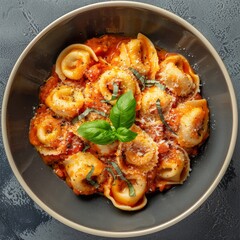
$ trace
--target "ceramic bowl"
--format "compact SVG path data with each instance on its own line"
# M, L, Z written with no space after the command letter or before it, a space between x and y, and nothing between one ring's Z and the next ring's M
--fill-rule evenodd
M73 11L59 18L44 29L27 47L20 56L13 69L6 87L2 108L2 127L5 150L11 167L19 182L32 199L43 209L52 216L63 223L80 231L100 236L113 237L130 237L144 235L162 230L182 220L198 208L209 196L216 187L223 176L229 164L235 145L237 130L237 104L231 81L224 65L217 53L203 35L187 22L174 14L160 8L142 3L123 1L114 1L89 5ZM38 95L39 87L49 75L59 53L70 43L83 42L87 39L109 33L116 33L135 37L140 32L149 37L156 46L160 46L171 52L178 52L184 55L201 78L203 97L208 100L210 112L210 137L203 147L200 155L192 161L190 178L182 185L174 188L164 193L158 193L148 197L148 206L138 212L124 212L117 209L105 198L101 196L87 197L79 197L73 194L72 190L52 172L51 168L45 165L28 139L29 122L33 115L33 108L38 105Z

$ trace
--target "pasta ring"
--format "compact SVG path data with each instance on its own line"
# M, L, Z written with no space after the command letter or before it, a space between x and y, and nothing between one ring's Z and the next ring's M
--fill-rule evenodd
M135 125L133 125L131 129L133 131L137 133L139 133L138 134L136 138L130 142L122 143L119 144L119 147L117 153L117 160L118 164L124 173L130 173L135 171L137 172L141 172L145 173L151 170L156 166L158 159L158 154L157 145L150 136L146 133L139 127Z
M81 109L84 104L84 98L82 93L80 89L74 88L66 85L62 85L58 87L57 87L52 90L48 96L45 101L46 105L52 109L57 115L68 118L71 118L77 115L80 109Z
M209 117L208 115L209 111L207 106L207 102L205 99L197 100L188 101L179 105L176 110L179 111L180 117L180 121L177 133L178 137L177 140L180 146L187 148L190 148L199 145L208 135L208 127Z
M159 98L162 110L165 113L170 108L172 103L174 99L172 96L158 87L157 86L153 86L144 90L143 94L142 92L142 97L140 113L141 117L148 119L155 120L159 120L159 115L157 111L156 102Z
M117 179L113 182L109 180L109 183L104 186L104 195L109 199L110 199L114 206L119 209L127 211L135 211L141 209L147 204L147 200L145 196L145 194L147 186L147 182L146 177L145 177L141 175L127 175L126 177L128 181L130 181L135 191L135 196L130 196L129 188L128 187L125 181Z
M115 83L119 84L122 92L124 93L130 90L132 91L133 95L140 93L140 90L137 85L136 81L131 74L126 71L116 67L106 71L100 76L99 83L99 88L100 92L104 98L105 100L109 101L113 106L116 102L116 100L111 100L112 98L112 94L111 92L108 88L109 85L113 85L113 83Z
M168 152L164 154L162 158L160 155L159 164L157 170L157 176L161 179L160 182L163 181L167 184L181 184L185 181L189 174L190 168L190 160L188 155L186 151L182 148L174 144L170 143L170 147Z
M199 79L198 75L194 73L189 63L186 58L179 54L173 54L166 57L166 58L160 65L160 70L159 77L160 75L160 80L171 92L177 96L182 97L189 97L193 98L197 93L199 90Z
M70 183L71 184L74 191L78 194L84 194L86 195L94 193L97 189L89 183L88 183L86 179L88 174L91 170L93 167L93 172L91 176L92 177L96 177L100 175L103 170L105 166L101 161L92 154L88 152L79 152L75 154L68 157L63 163L65 167Z
M63 50L59 55L56 62L56 70L55 70L61 80L65 80L67 78L74 80L78 80L81 79L84 73L90 62L90 59L93 58L97 63L98 59L96 55L92 49L86 45L82 44L72 44Z
M159 69L158 58L157 52L152 42L144 35L140 33L139 33L137 37L137 39L133 39L131 40L127 43L122 43L120 46L120 55L117 57L113 59L112 63L120 66L125 65L126 67L130 67L135 69L141 74L146 76L150 79L155 79L155 76Z
M61 133L61 127L58 120L54 119L54 118L50 116L47 118L43 119L43 121L38 125L37 132L37 136L40 142L46 146L51 146L51 143L57 139L58 139Z
M31 121L29 134L30 142L35 146L39 153L46 156L47 155L58 155L64 152L66 148L66 136L67 132L65 126L62 126L62 120L54 117L52 111L43 106L41 106L36 113L34 117Z

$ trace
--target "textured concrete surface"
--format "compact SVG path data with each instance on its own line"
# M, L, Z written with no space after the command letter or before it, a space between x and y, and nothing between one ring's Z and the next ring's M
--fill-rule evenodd
M181 222L161 232L147 236L130 239L169 240L173 239L184 240L192 239L197 240L240 240L240 154L239 149L240 141L238 137L238 142L230 165L224 177L217 188L210 197L198 210ZM27 195L21 187L12 172L5 155L2 139L0 141L0 240L14 240L18 239L29 240L85 240L106 239L102 237L97 237L82 233L65 226L54 219L37 206ZM145 0L144 3L150 3L168 10L180 16L196 27L210 41L222 58L230 74L237 96L239 104L240 100L240 0L234 0L167 0ZM4 90L11 70L22 51L33 38L47 25L65 13L85 5L102 1L86 0L77 1L73 0L0 0L0 100L2 101Z

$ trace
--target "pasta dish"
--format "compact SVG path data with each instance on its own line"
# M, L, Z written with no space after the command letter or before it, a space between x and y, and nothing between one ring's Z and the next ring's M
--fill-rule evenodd
M88 195L100 193L110 200L115 207L122 210L131 211L142 209L147 203L147 196L156 191L162 192L185 182L190 172L190 159L199 154L200 146L205 142L209 135L209 111L206 99L202 97L200 90L200 80L198 75L194 72L186 58L178 53L172 53L155 46L148 37L140 33L135 38L116 35L106 35L89 39L83 44L77 43L67 46L59 54L54 65L50 76L39 89L39 104L30 122L29 135L30 142L36 149L45 163L51 167L56 175L65 181L76 195Z

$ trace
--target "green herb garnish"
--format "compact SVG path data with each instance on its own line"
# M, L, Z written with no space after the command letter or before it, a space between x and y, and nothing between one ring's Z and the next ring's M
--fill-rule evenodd
M100 187L98 186L100 185L91 178L93 174L94 170L95 169L93 165L92 164L91 169L88 174L87 173L86 179L90 184L96 188Z
M91 147L87 144L86 143L82 151L82 152L86 152L86 150L87 150Z
M79 135L92 142L96 144L104 145L109 144L117 140L124 142L132 141L138 134L129 129L135 121L136 110L135 112L136 105L136 101L131 91L129 91L121 96L111 110L109 118L110 118L112 124L104 120L97 120L83 123L77 130Z
M145 88L145 85L146 77L140 74L137 70L133 68L129 68L129 69L134 75L140 83L142 86L142 90L146 89Z
M97 110L98 109L91 108L87 108L86 110L72 120L73 125L75 122L76 124L76 122L81 120L87 116L90 112L94 112L104 117L107 117L108 116L105 112Z
M105 169L112 175L114 181L115 181L117 177L116 176L113 171L110 167L106 167Z
M115 129L118 129L120 127L130 128L134 122L135 120L136 110L135 112L136 106L136 101L132 93L132 91L128 91L128 92L122 95L118 100L111 110L110 113L110 119Z
M176 134L168 124L165 120L164 117L161 106L160 101L160 100L159 98L156 102L156 105L157 109L160 119L165 126L168 130L176 135Z
M145 86L148 87L156 86L162 90L165 90L166 87L157 81L155 80L146 80L145 82Z
M148 79L143 75L139 73L136 69L132 68L129 68L129 69L134 75L140 83L141 85L141 89L143 90L147 87L157 86L158 87L163 90L165 90L165 86L160 83L156 80L152 80Z
M117 99L119 90L118 83L117 85L114 81L113 86L113 91L112 96L110 100L101 100L101 102L107 102L108 103Z
M110 162L110 163L116 171L121 180L125 181L129 189L129 193L130 197L132 197L136 196L135 190L132 184L129 180L125 178L123 174L118 165L114 162Z
M111 124L104 120L94 120L96 121L87 122L83 123L78 129L77 131L79 135L80 135L86 139L96 144L104 145L109 144L115 141L117 138L112 129Z

